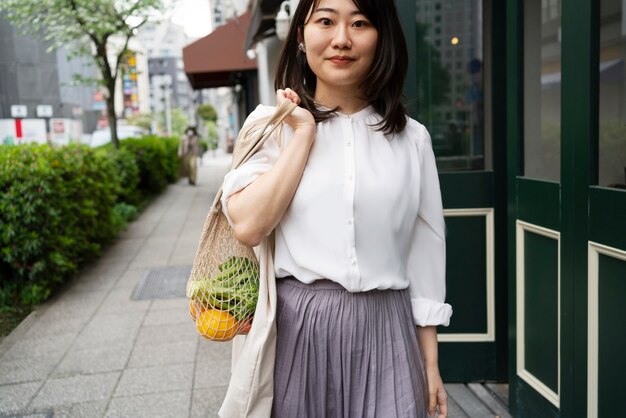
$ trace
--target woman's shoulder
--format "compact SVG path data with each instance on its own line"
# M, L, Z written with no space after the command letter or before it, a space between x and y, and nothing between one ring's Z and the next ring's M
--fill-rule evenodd
M431 138L427 128L421 123L411 117L407 116L407 123L405 128L402 134L409 139L408 140L413 142L420 150L423 146L432 147Z
M276 108L275 106L265 105L260 103L248 116L245 123L248 123L262 118L271 116L275 112Z

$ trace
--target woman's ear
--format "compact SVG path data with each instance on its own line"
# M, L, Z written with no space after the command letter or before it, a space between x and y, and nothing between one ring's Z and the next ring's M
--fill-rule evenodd
M300 27L297 30L297 44L302 43L304 42L303 29L304 28Z

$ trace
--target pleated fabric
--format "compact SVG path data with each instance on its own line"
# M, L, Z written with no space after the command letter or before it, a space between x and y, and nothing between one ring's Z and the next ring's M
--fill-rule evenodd
M376 290L351 294L340 285L328 280L318 280L309 285L292 278L277 279L277 345L274 375L274 394L272 418L427 418L427 384L422 354L412 316L409 290Z

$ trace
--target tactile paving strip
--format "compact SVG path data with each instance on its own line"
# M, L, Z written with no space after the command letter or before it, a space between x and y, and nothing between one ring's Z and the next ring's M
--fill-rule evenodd
M185 297L186 287L192 266L168 266L155 268L148 270L133 292L131 299L135 300L156 299L164 299Z

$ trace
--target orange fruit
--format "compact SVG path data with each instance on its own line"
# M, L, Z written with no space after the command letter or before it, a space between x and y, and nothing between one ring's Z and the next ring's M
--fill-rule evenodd
M203 304L195 302L194 300L190 300L189 303L190 315L195 322L199 311L200 312L204 312L206 309Z
M196 326L199 333L206 338L213 340L224 341L232 339L238 331L238 322L232 315L227 312L215 309L209 309L199 313L196 320Z

